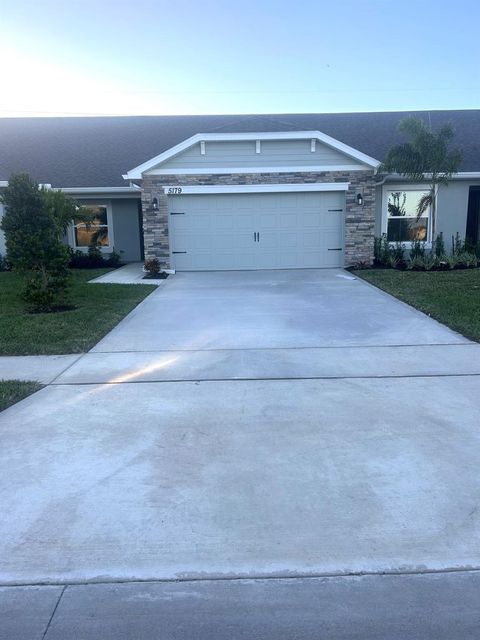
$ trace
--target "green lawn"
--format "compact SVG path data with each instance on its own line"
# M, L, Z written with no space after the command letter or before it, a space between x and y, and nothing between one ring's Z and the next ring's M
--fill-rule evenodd
M457 270L442 272L426 272L400 271L392 269L371 269L354 271L354 274L360 277L424 312L467 337L480 343L480 269L464 270Z
M89 349L113 327L156 287L147 285L87 284L88 280L106 273L110 269L73 270L72 302L77 308L65 312L42 314L30 314L26 312L24 303L19 297L21 282L17 275L9 272L0 272L0 355L16 355L80 353Z
M8 380L0 380L0 411L2 411L8 407L42 388L41 383L30 381Z

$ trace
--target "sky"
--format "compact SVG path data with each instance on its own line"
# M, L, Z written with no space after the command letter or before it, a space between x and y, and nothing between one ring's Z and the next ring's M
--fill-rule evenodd
M218 0L130 0L34 0L0 0L0 57L2 69L0 87L0 116L219 114L341 112L479 108L480 95L480 43L479 32L480 4L477 0L326 0L287 2L265 0L234 2Z

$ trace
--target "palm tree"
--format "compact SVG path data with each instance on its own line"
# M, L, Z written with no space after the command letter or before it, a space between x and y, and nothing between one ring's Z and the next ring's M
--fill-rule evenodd
M409 140L391 147L387 154L385 159L380 168L382 172L399 174L410 181L419 183L427 181L429 185L428 193L424 194L417 205L417 217L420 218L431 206L431 236L433 241L435 236L436 220L436 196L438 185L448 185L448 179L458 171L462 158L461 152L457 150L449 150L449 144L454 136L454 130L450 123L445 124L435 132L420 119L415 117L409 117L402 120L398 126L399 132L405 134Z

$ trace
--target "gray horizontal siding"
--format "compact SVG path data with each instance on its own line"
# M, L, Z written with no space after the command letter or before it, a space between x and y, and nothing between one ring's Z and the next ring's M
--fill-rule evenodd
M198 143L162 164L157 168L163 170L172 169L176 170L184 168L245 167L272 166L320 166L355 165L362 166L359 162L317 141L315 153L310 151L310 139L306 140L261 141L261 153L257 154L255 141L217 142L205 142L206 150L205 155L201 155L200 144ZM155 169L147 173L155 176Z

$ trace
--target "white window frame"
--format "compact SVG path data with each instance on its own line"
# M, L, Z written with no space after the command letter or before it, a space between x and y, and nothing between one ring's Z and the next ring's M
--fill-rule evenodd
M381 234L387 234L388 222L388 201L389 193L393 191L415 191L430 192L430 185L423 183L414 184L410 183L406 184L396 183L385 183L382 188L382 213ZM432 240L431 236L432 230L432 214L431 207L429 207L428 216L427 238L424 242L424 246L428 249L432 247ZM402 243L407 249L412 247L413 241L403 241ZM395 244L395 241L390 241L391 246Z
M99 246L100 251L104 253L112 253L114 246L113 219L111 202L102 202L91 201L87 202L81 202L81 207L89 208L90 207L105 207L107 215L107 226L109 242L108 246ZM75 221L72 219L71 230L71 245L75 250L79 250L84 252L88 252L89 247L79 246L76 244L75 229Z

